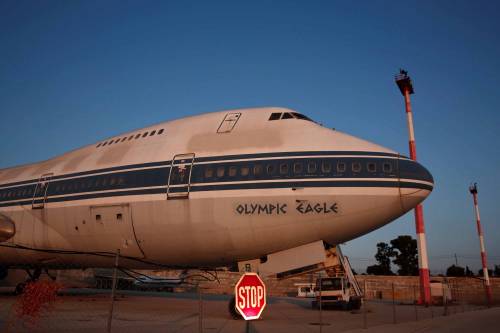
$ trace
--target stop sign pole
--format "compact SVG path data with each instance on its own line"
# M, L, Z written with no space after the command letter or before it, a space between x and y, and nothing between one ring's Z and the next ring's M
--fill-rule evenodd
M264 283L256 273L244 273L235 286L235 307L245 320L254 320L260 317L266 305L266 288Z

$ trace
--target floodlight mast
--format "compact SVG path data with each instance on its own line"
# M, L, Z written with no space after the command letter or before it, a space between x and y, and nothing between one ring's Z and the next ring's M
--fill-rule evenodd
M429 305L431 301L430 279L425 232L423 213L423 208L421 204L418 204L414 209L417 240L420 287L420 296L419 303ZM400 69L400 73L395 76L396 83L405 99L405 106L407 118L407 123L409 134L409 142L410 158L415 161L417 160L412 111L410 100L410 94L414 94L413 85L407 71Z
M477 183L473 183L469 188L470 193L473 195L474 209L476 220L478 236L479 236L481 256L483 273L485 290L488 306L491 306L492 302L492 293L489 276L487 262L487 257L485 248L484 241L483 231L481 226L480 219L479 209L477 197L478 190L477 189Z

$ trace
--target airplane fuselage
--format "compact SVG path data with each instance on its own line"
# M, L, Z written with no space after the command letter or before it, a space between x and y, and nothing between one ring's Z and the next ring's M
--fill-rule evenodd
M320 240L335 244L347 241L379 228L407 212L427 197L433 187L433 178L424 167L395 152L372 143L321 126L288 109L278 108L260 108L209 113L159 124L101 141L40 163L0 170L0 220L15 226L15 235L0 244L0 264L13 267L105 267L113 265L113 256L119 249L128 267L147 268L158 264L175 267L212 267L254 258Z

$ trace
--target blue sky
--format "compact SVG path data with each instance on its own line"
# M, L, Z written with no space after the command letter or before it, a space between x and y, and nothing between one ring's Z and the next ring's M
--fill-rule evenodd
M479 248L468 185L478 181L481 212L490 264L500 264L499 206L498 201L500 150L499 82L500 78L499 4L495 1L363 1L354 3L330 1L0 1L0 134L0 168L45 159L106 137L161 121L204 112L243 107L264 106L281 106L293 108L328 126L369 140L407 154L407 131L402 97L392 78L400 67L407 68L414 81L415 93L412 97L419 160L430 170L436 181L435 190L425 202L424 210L431 270L438 273L454 262L453 254L457 253L459 264L480 267ZM348 243L344 250L358 270L372 263L376 242L390 240L401 234L415 235L413 214L408 214L385 227Z

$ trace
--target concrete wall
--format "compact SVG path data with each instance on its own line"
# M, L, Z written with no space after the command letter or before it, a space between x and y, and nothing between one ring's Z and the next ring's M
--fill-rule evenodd
M364 290L366 280L367 298L392 300L393 284L394 288L395 301L406 302L413 303L419 296L419 276L382 276L358 275L356 278ZM448 286L453 300L457 302L463 301L470 303L483 304L486 299L484 286L482 280L478 278L438 277L431 277L431 281L440 282ZM500 278L491 278L492 289L494 302L500 304ZM431 290L434 297L442 298L442 286L436 285Z
M363 291L366 280L367 298L374 299L392 300L393 286L394 284L394 297L397 302L412 303L419 297L419 278L411 276L389 276L355 275ZM485 294L482 279L475 278L431 277L431 281L445 282L449 285L453 299L457 301L464 301L468 303L485 304ZM199 272L193 271L194 276L188 280L192 284L174 288L176 292L194 291L198 283L204 293L217 294L233 294L235 285L243 273L224 271L217 272L217 280L209 281L198 276ZM308 273L303 275L281 280L274 278L263 278L269 296L297 296L297 283L314 283L318 273ZM56 275L59 281L68 287L88 287L93 288L95 284L93 269L83 270L50 271L52 275ZM1 285L7 285L14 286L19 282L23 281L26 275L25 271L11 271L7 280L2 281ZM500 304L500 278L491 278L493 296L495 303ZM141 271L145 274L167 277L174 277L179 275L181 271ZM110 277L113 270L109 270ZM435 289L432 294L437 294ZM209 277L205 272L203 275Z

